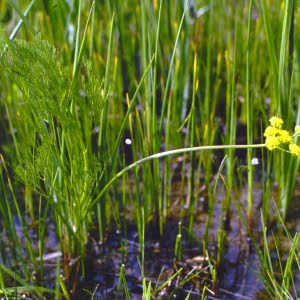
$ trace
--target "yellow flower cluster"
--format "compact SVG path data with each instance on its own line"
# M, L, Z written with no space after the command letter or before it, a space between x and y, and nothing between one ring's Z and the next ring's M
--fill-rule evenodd
M295 134L292 136L288 131L282 129L283 121L281 118L273 116L269 121L271 125L266 128L264 135L266 138L266 145L267 149L272 150L278 148L283 144L288 144L290 153L300 157L300 147L294 143L293 142L293 136L299 135L300 135L300 125L295 126Z
M293 143L292 142L289 146L289 149L291 153L299 157L300 157L300 147L297 145Z

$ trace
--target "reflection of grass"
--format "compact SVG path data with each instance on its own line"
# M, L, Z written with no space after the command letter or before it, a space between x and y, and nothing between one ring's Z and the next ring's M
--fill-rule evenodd
M284 223L293 193L299 160L284 152L265 153L258 148L264 148L262 130L266 127L270 115L280 115L285 121L287 131L300 123L300 111L296 94L299 90L298 70L300 57L298 24L290 21L299 17L297 8L293 1L277 1L272 5L263 0L258 3L231 5L206 1L210 9L198 18L189 3L161 1L140 1L134 5L129 1L77 1L71 8L68 1L44 2L24 1L5 8L9 17L6 21L7 33L1 32L1 98L0 109L5 118L0 119L1 135L1 174L1 225L8 237L0 242L11 250L1 250L0 288L10 296L12 290L4 287L14 285L23 285L32 291L32 286L46 286L44 261L35 259L46 254L47 221L53 221L63 256L62 264L57 260L57 275L54 283L57 299L62 292L67 299L70 290L76 291L79 276L85 274L84 261L90 230L97 224L100 242L104 242L105 230L115 223L120 231L126 231L127 207L133 207L130 221L136 223L139 239L141 268L145 300L159 291L147 280L147 272L144 267L145 226L152 220L156 220L161 235L173 206L172 192L173 164L169 155L182 155L180 198L177 204L188 233L188 240L192 241L198 199L201 195L200 182L206 187L207 217L203 238L203 248L200 254L209 257L209 269L217 292L218 270L226 251L226 234L230 228L231 208L235 204L241 223L251 232L256 222L252 193L255 170L252 159L257 156L262 163L263 216L267 225L274 182L279 188L278 205L282 214L280 225ZM272 295L284 295L292 287L291 264L286 263L283 290L276 284L272 262L265 255L261 262L264 276ZM243 177L239 174L243 161L237 156L236 149L247 149L248 206L246 213L239 202ZM212 232L217 189L221 184L226 188L216 232ZM130 291L126 284L125 268L121 264L119 277L118 294L123 288L128 299ZM121 150L125 132L131 140L132 164ZM181 229L174 247L176 259L184 259L181 246L182 238ZM208 248L212 234L217 236L215 257L211 257ZM134 189L126 189L126 175L129 170L134 174ZM24 237L21 243L14 221L17 215ZM161 287L181 276L175 272ZM215 156L218 149L226 152L225 159ZM178 281L178 285L192 279L193 274ZM32 229L37 234L38 244L32 242ZM13 31L20 19L23 23L18 31ZM49 292L36 287L37 295ZM296 247L292 247L291 259L295 257ZM41 32L41 36L33 38L34 32ZM295 135L292 145L298 143ZM246 124L247 130L239 132ZM211 288L204 285L204 292ZM297 245L298 237L292 243Z

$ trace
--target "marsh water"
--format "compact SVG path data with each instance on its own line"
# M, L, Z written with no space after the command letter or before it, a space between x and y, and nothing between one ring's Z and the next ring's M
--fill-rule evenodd
M202 291L204 284L210 288L206 290L207 299L270 299L263 287L260 280L260 264L258 256L243 224L236 213L236 208L232 205L232 215L229 229L226 238L224 258L218 270L218 284L213 287L207 257L203 252L202 237L207 213L201 211L202 205L199 200L198 211L195 212L196 218L193 232L194 236L191 242L185 232L185 223L183 219L182 242L182 261L174 260L174 248L176 237L178 233L178 220L174 217L168 220L165 226L164 234L160 237L158 223L154 221L147 227L145 239L145 260L144 269L147 285L151 281L152 287L159 287L174 275L182 267L180 274L169 281L168 285L158 292L155 299L185 299L189 293L191 299L202 299ZM117 288L119 283L120 265L124 265L127 284L130 292L130 299L142 299L142 278L138 237L136 227L128 225L126 234L115 231L107 232L106 241L101 244L97 243L97 237L92 236L86 265L87 277L80 282L77 297L82 300L86 294L83 289L92 290L96 299L125 299L125 294L116 295ZM210 231L210 243L208 249L209 255L213 258L216 254L216 245L219 217L218 208L214 215L213 225ZM296 218L299 214L299 205L295 205L287 223L291 230L296 230L300 225ZM260 218L257 217L254 223L254 235L258 246L262 244L262 232ZM257 190L253 193L256 201L255 215L259 216L261 191ZM282 240L281 251L287 255L289 249L289 242ZM245 187L241 201L241 205L246 207L247 194ZM295 274L296 286L300 287L300 274L298 270ZM269 233L271 245L272 233L276 234L277 227L274 223L273 229ZM216 208L220 207L223 198L220 194ZM192 274L196 275L192 279L184 283L186 277ZM271 252L276 260L275 248Z
M205 293L208 299L270 299L260 280L260 263L252 241L249 238L244 224L238 216L236 205L232 204L231 211L230 225L226 233L224 257L221 264L217 269L218 278L217 284L213 284L207 254L212 261L217 254L217 238L221 206L223 198L224 190L220 188L218 192L212 223L209 232L208 254L203 252L203 232L208 213L203 207L203 201L201 197L196 205L195 220L192 239L187 235L187 220L177 217L176 213L167 220L163 235L160 235L157 220L153 220L146 228L145 239L144 275L147 285L151 282L151 287L158 290L154 299L186 299L188 294L190 299L202 299L202 292L204 285L207 287ZM130 299L143 299L143 279L139 241L136 227L125 221L126 226L120 231L116 229L107 230L103 241L99 243L99 235L96 228L90 233L89 242L86 247L85 277L80 277L72 299L126 299L125 295L120 283L120 268L123 264L127 286L130 293ZM61 254L58 250L54 228L50 222L48 228L48 235L46 241L45 271L48 288L54 288L57 261L62 259ZM253 191L255 201L254 210L253 235L258 246L262 245L262 228L259 213L261 206L262 191L257 189ZM287 226L291 232L299 230L299 197L296 193L292 206L291 212L288 216ZM174 247L178 230L179 222L181 222L182 230L182 260L174 259ZM247 207L247 191L245 186L239 200L240 207ZM281 240L281 249L283 256L289 252L289 242ZM275 222L271 226L268 235L272 244L272 236L278 229ZM296 286L300 287L300 274L298 270L295 274ZM276 252L273 248L274 259L276 262ZM160 288L167 280L168 284ZM34 230L30 232L34 238ZM21 239L22 232L18 231Z

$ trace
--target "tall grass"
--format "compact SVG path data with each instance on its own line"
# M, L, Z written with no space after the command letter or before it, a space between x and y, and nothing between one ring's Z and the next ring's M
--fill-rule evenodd
M5 118L1 119L1 199L0 203L1 229L6 232L9 252L1 251L0 288L9 296L14 280L29 290L34 290L39 295L51 292L46 290L44 257L46 253L47 221L54 223L58 242L57 253L62 253L62 263L58 263L54 287L57 299L76 291L79 277L85 275L86 248L91 230L96 227L100 242L104 243L106 229L115 228L126 234L128 222L136 225L139 239L140 263L145 300L156 294L176 277L181 278L181 268L157 288L146 281L147 273L144 266L148 224L157 224L162 236L169 218L181 219L174 250L175 259L184 261L183 232L187 231L190 242L195 240L194 226L200 214L206 214L203 229L203 244L198 253L209 257L210 274L215 284L226 253L227 237L234 208L251 237L256 224L258 202L252 194L258 183L253 179L260 175L264 226L268 224L273 196L278 202L281 214L277 215L280 224L284 224L295 187L299 161L285 152L267 154L255 148L264 148L263 131L272 115L282 116L289 131L300 122L298 69L300 56L297 2L277 0L275 4L265 0L234 4L203 1L204 10L200 11L201 1L137 1L133 4L129 1L58 1L56 5L46 1L7 1L4 10L7 16L0 14L4 27L1 31L1 97L0 108ZM261 267L269 270L261 275L268 278L266 286L274 295L288 293L292 277L287 268L283 291L275 284L273 263L269 256L265 234ZM124 264L120 268L117 294L130 298ZM179 199L173 199L175 177L180 177ZM247 187L247 208L242 207L240 200L245 183ZM214 218L219 208L218 195L221 185L224 189L220 215ZM293 251L289 257L294 257L299 238L297 234L292 241ZM19 240L16 219L22 226L23 243ZM39 241L35 244L30 234L32 226L36 231ZM217 249L211 258L209 248L214 241ZM191 274L183 278L182 285L195 276ZM204 202L203 211L199 210L199 198ZM258 168L252 164L255 157L259 158ZM279 197L274 191L275 182L279 189ZM128 183L133 177L134 187L130 188Z

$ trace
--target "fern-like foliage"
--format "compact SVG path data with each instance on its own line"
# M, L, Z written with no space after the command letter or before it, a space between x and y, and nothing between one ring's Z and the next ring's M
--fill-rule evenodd
M2 68L9 76L12 84L17 86L18 90L16 94L13 124L16 129L15 145L18 150L18 164L15 170L21 181L52 199L53 204L67 231L70 239L72 235L79 235L78 239L85 240L87 236L83 229L88 228L82 224L87 218L92 200L94 190L98 183L108 158L107 154L101 155L102 161L94 146L92 140L97 128L102 108L101 83L93 73L91 69L91 65L86 68L87 72L86 76L72 80L71 70L63 64L62 57L55 48L38 36L31 42L17 40L13 42L7 40L2 32L0 40L0 63Z

